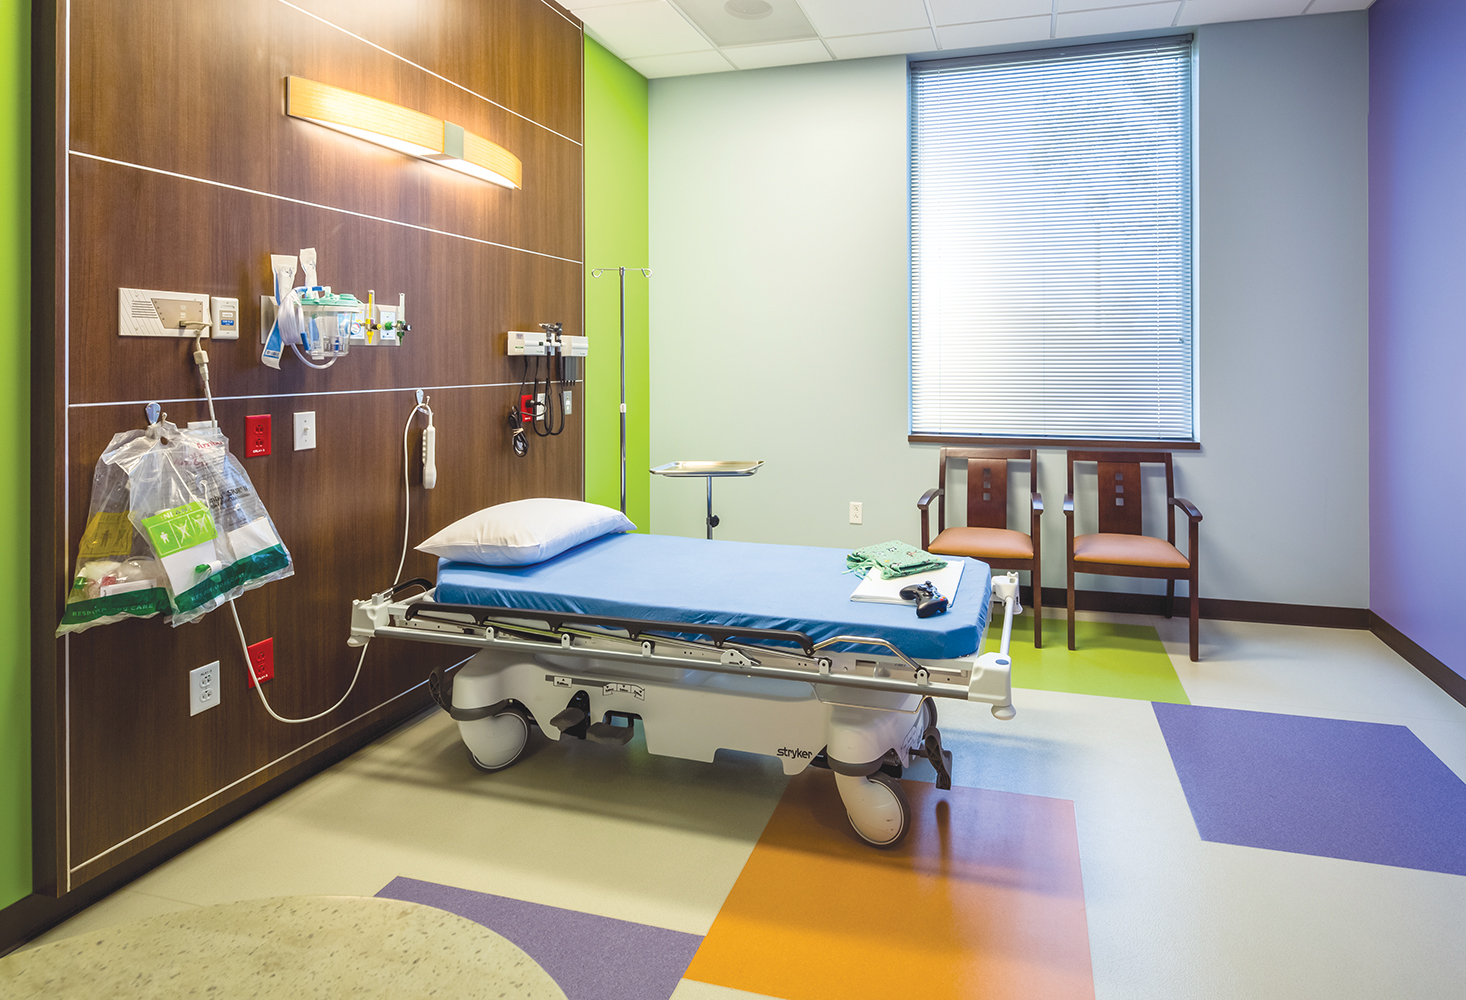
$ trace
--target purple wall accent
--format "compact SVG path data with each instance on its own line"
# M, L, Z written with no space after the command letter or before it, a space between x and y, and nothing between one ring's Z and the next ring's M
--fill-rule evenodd
M1377 0L1370 10L1370 106L1369 139L1370 207L1370 608L1456 672L1466 677L1466 520L1460 508L1466 500L1466 3L1461 0Z

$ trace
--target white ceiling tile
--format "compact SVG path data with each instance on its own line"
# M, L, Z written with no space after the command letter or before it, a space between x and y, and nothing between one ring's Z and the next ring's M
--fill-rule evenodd
M1375 0L1314 0L1312 6L1305 11L1310 14L1328 13L1367 9Z
M752 69L788 65L829 61L831 56L818 39L764 45L736 47L723 49L723 53L740 69Z
M849 59L888 55L931 52L937 48L934 36L928 27L914 30L888 32L825 39L837 59Z
M1183 7L1178 21L1178 25L1190 25L1240 20L1301 15L1309 0L1188 0Z
M1052 0L930 0L937 25L947 25L1052 14Z
M712 45L665 0L645 0L637 2L585 9L578 13L594 37L622 59L711 49Z
M716 51L695 52L628 59L627 64L648 79L732 71L734 67Z
M800 0L800 5L820 34L827 37L872 34L910 29L927 28L929 24L923 0Z
M951 49L1008 44L1046 39L1050 37L1051 19L1049 15L1037 16L941 27L939 32L943 49Z
M1180 0L1171 0L1167 2L1099 9L1059 14L1057 20L1057 37L1071 37L1150 29L1171 26L1180 6ZM1071 0L1071 2L1093 2L1093 0Z
M1054 7L1056 12L1061 13L1116 8L1125 8L1161 2L1160 0L1118 0L1055 0ZM1183 0L1175 0L1175 4L1179 5Z

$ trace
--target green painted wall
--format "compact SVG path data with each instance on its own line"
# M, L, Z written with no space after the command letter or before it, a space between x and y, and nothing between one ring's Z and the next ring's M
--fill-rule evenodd
M586 373L586 500L619 507L619 349L618 274L613 270L592 279L591 269L648 266L648 81L593 40L585 38L585 186L586 325L591 344ZM640 273L628 273L626 282L627 406L627 514L643 532L650 530L649 465L648 282Z
M7 431L0 435L0 525L0 606L10 610L0 617L0 907L14 902L31 892L30 703L29 615L16 612L29 607L29 453L30 107L30 1L0 3L0 303L6 303L10 321L0 325L0 421Z

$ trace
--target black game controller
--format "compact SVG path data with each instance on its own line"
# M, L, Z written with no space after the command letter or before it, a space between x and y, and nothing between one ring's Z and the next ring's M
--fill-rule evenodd
M930 580L923 583L904 587L899 592L899 596L904 600L915 601L917 618L927 618L946 613L948 609L948 598L939 594Z

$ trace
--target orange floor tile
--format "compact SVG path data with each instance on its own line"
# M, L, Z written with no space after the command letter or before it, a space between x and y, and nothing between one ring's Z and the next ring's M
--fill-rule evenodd
M1073 806L1066 800L957 787L944 792L925 782L903 782L912 806L914 828L900 847L886 852L864 845L849 828L831 773L812 769L793 779L685 976L690 979L790 1000L890 1000L895 997L1066 1000L1095 997Z

